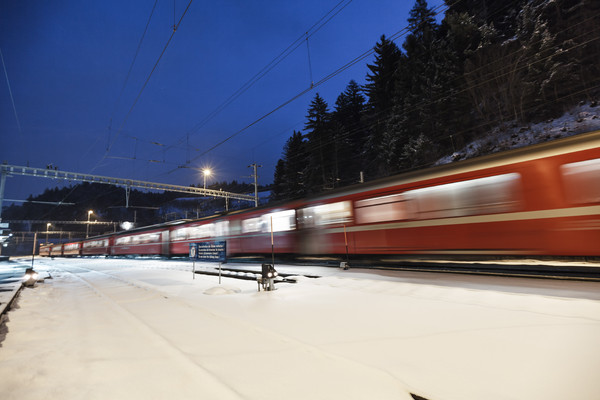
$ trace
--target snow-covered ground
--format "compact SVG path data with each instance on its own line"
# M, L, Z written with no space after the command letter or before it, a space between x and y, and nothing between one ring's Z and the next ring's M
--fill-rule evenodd
M7 399L335 399L411 399L410 392L431 400L480 399L600 399L600 301L582 294L600 288L600 283L567 283L569 296L563 296L558 282L543 290L504 290L501 284L484 285L483 278L465 285L433 274L417 279L414 274L396 273L383 276L352 270L278 266L278 270L292 270L323 275L320 279L300 278L296 284L278 284L276 292L258 292L256 282L223 278L221 286L216 276L192 275L190 262L181 261L101 259L36 259L36 269L52 276L32 289L23 289L0 337L0 398ZM585 288L579 298L576 287Z

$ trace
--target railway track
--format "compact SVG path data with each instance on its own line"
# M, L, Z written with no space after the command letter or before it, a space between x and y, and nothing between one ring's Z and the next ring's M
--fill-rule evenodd
M600 264L596 265L592 265L542 264L520 263L516 261L511 263L499 262L467 262L445 261L418 260L416 261L403 261L380 265L373 264L364 266L365 268L389 270L465 274L544 279L573 280L590 281L600 281Z

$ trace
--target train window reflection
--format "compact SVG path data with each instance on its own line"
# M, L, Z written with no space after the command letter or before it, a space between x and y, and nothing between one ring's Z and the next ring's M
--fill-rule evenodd
M309 207L299 210L299 222L301 222L304 228L323 226L346 223L350 221L352 216L351 201L343 201L339 202Z
M426 219L488 214L515 211L518 205L518 191L520 179L520 175L516 173L506 174L446 184L408 191L403 194L410 201L412 211L420 218Z
M400 194L395 194L381 197L358 201L356 203L356 219L358 224L407 219L407 212L405 204L405 198Z
M260 232L261 220L259 217L255 217L257 218L252 218L246 219L242 221L242 233L249 233Z
M89 248L104 247L108 246L108 239L101 239L103 240L98 240L88 241L83 243L83 248Z
M567 199L572 203L577 204L581 204L596 203L600 202L600 159L593 159L584 161L562 165L561 170L565 187Z
M197 226L193 226L188 228L188 238L191 239L203 238L210 237L214 236L215 227L213 223L205 224Z
M189 228L188 227L184 227L182 228L178 228L173 230L171 235L171 239L174 241L185 240L188 236L188 232Z
M219 221L214 224L215 228L214 232L215 236L220 237L227 236L229 232L229 221Z
M269 228L272 220L273 227L272 225L273 232L278 232L294 230L296 226L295 217L295 210L286 210L282 211L275 212L265 215L266 219L266 226Z
M129 236L124 236L126 237L122 237L116 238L115 243L117 245L125 245L130 243L131 241L131 237Z
M273 232L279 232L293 230L296 228L295 215L295 210L284 210L263 215L259 217L251 218L242 221L242 233L249 233L258 232L267 233L271 231L271 219L273 224Z

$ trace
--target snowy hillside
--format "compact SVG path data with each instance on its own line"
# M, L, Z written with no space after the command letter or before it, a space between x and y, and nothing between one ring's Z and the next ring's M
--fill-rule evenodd
M600 108L595 101L588 104L582 104L559 118L546 121L538 124L522 125L513 124L498 127L485 136L474 141L464 148L439 160L435 165L441 165L461 160L536 144L596 130L600 130Z

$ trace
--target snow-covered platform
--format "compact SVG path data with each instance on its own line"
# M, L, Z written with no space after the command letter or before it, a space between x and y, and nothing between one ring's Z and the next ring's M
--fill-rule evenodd
M0 389L3 399L80 398L147 399L151 398L206 399L412 399L411 393L430 400L467 399L600 399L600 382L595 378L600 367L600 283L570 282L403 273L380 273L332 268L277 266L279 271L322 276L318 279L298 277L296 284L280 283L275 291L258 293L255 282L223 278L221 286L216 276L193 275L191 262L179 261L101 259L36 259L36 269L49 271L54 278L22 292L0 339Z

